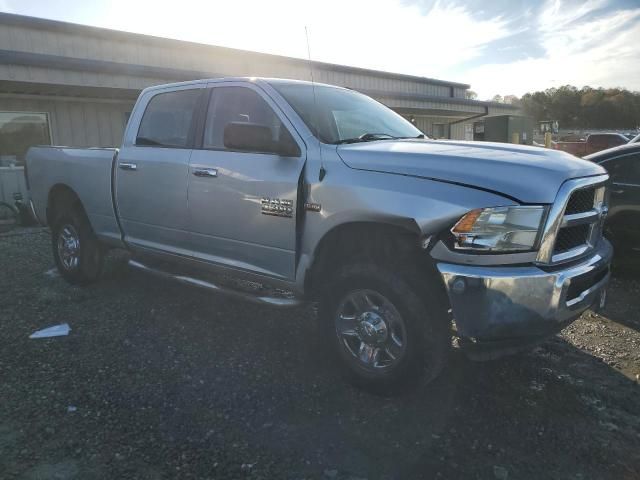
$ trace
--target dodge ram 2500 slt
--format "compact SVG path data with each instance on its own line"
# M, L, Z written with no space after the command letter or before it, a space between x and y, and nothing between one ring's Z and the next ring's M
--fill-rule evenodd
M607 172L599 166L562 152L508 144L429 140L407 120L369 97L345 88L287 80L231 78L188 82L144 89L135 105L119 149L95 148L33 147L26 159L33 212L51 228L53 257L63 277L74 284L97 280L107 248L127 248L131 266L200 287L281 308L307 301L319 302L319 339L334 353L341 371L361 386L388 389L421 378L433 380L444 367L454 334L471 357L493 356L531 345L562 329L588 308L604 302L612 249L601 233L607 209Z

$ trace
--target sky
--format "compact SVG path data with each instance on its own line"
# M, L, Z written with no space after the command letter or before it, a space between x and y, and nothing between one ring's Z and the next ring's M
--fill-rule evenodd
M159 0L0 0L0 11L54 19L133 32L302 58L308 58L305 28L309 31L309 49L314 60L468 83L481 99L491 99L495 94L520 96L527 92L565 85L601 87L623 87L640 92L640 0L314 0L207 0L185 0L166 2Z

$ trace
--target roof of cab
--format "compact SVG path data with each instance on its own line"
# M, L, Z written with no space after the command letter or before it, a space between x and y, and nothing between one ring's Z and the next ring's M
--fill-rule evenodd
M247 82L258 83L262 82L274 85L310 85L328 87L332 87L341 89L345 88L339 86L321 83L300 80L277 78L255 77L220 77L216 78L210 78L164 84L156 85L145 88L144 91L150 91L181 87L193 85L198 85L210 83L237 82Z

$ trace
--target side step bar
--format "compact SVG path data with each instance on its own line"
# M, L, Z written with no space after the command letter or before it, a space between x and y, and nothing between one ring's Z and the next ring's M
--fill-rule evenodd
M170 273L150 267L134 260L129 260L128 265L133 268L165 278L177 281L181 283L202 288L207 290L245 300L254 303L282 308L288 308L295 307L305 304L303 300L296 298L290 298L270 296L260 296L239 290L235 290L224 286L217 285L208 281L181 275L174 275Z

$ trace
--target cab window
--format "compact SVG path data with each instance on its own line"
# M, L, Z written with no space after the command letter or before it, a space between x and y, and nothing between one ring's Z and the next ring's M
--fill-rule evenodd
M136 146L153 146L171 148L190 148L190 133L201 89L189 89L157 94L149 102L142 118L136 139Z
M292 137L277 115L264 99L256 92L249 87L214 87L205 122L203 141L203 148L225 150L224 139L225 127L232 123L244 123L262 126L270 134L272 142L293 142Z

